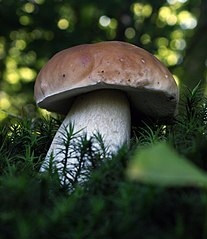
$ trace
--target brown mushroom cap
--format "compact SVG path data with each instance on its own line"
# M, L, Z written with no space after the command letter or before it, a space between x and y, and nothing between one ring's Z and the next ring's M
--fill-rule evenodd
M73 100L78 95L88 92L101 89L116 89L125 91L133 108L153 117L168 117L174 115L178 101L178 88L174 79L169 71L160 61L147 51L143 49L128 43L115 41L108 41L99 43L80 45L64 50L54 55L42 69L36 79L34 91L36 101L39 106L50 111L66 114L69 110Z

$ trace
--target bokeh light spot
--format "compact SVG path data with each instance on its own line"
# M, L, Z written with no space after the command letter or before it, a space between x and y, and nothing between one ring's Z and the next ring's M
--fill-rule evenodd
M145 17L149 17L152 13L152 6L148 4L136 3L135 2L132 6L132 10L136 16L141 17L139 16Z
M67 19L63 18L59 20L57 24L58 28L62 30L66 30L69 26L69 21Z
M31 22L31 20L28 16L24 15L20 17L19 20L20 24L24 26L26 26L30 24Z
M181 11L178 15L178 17L179 23L182 29L192 29L196 27L197 25L197 21L195 17L189 12L184 10L185 11Z
M15 45L19 50L24 50L26 46L26 41L25 41L21 39L22 40L16 40Z
M24 11L28 13L30 13L34 12L35 8L34 4L33 4L30 2L26 3L23 7Z
M129 39L133 39L135 37L136 33L137 32L133 29L135 28L130 27L126 29L125 32L125 36Z
M42 4L46 1L44 0L34 0L35 3L40 5L41 4Z
M8 95L4 92L2 90L0 93L0 102L1 108L2 110L6 110L9 109L9 108L11 105Z
M186 46L186 43L184 39L173 39L170 44L171 48L175 50L184 50Z
M151 42L151 38L150 35L146 34L143 34L140 39L143 45L144 44L145 45Z
M179 58L178 54L177 54L174 52L169 52L171 53L167 56L166 60L167 58L167 62L169 66L176 65L178 62Z
M110 28L115 30L117 28L118 24L117 20L113 18L109 20L111 21L110 22L109 26Z
M102 27L106 27L109 26L110 22L111 24L111 19L107 16L104 15L99 18L99 23Z
M159 19L163 22L168 24L169 25L175 25L177 22L177 17L175 13L174 13L170 7L164 6L165 7L161 7L159 11Z
M9 71L8 72L6 78L7 82L11 84L17 84L19 81L19 75L16 70L11 70Z
M30 82L33 81L36 76L36 72L33 70L27 67L23 67L19 69L20 78L24 81L26 82Z

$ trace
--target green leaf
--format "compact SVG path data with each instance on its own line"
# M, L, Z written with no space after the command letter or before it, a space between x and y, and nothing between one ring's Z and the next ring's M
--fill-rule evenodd
M135 180L140 182L164 186L186 186L207 187L207 175L200 169L188 160L177 153L171 147L165 143L158 143L151 147L144 148L140 150L138 150L130 161L127 170L127 175L129 179Z

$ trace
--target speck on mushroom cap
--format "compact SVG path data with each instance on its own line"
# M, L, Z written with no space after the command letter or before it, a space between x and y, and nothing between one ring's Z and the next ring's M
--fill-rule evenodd
M132 106L136 109L152 116L165 117L174 115L178 100L178 88L174 79L166 67L151 54L145 50L134 45L125 42L111 41L81 45L69 48L60 52L53 56L41 70L35 82L34 93L37 104L41 107L54 112L67 113L75 96L88 92L101 89L115 89L125 91L128 96Z

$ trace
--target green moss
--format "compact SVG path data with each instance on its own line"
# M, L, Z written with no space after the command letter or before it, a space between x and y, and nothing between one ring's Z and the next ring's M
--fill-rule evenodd
M126 168L135 148L145 146L149 147L159 141L164 141L170 144L179 153L202 169L206 171L206 149L207 137L206 114L206 100L196 92L189 92L181 102L181 111L177 118L170 124L145 122L135 130L132 146L130 150L124 147L110 159L102 144L101 138L97 135L96 139L102 146L102 151L96 150L92 147L94 139L87 140L83 137L76 148L81 155L80 160L88 159L92 162L93 167L88 168L88 172L84 182L80 184L62 185L55 170L50 170L45 173L39 173L39 169L59 124L59 120L38 118L29 119L25 117L21 118L13 118L9 121L0 124L0 239L13 238L17 239L34 238L68 238L72 239L87 238L94 239L117 238L130 239L141 238L145 239L206 238L207 223L207 195L206 190L196 188L151 186L143 183L134 182L126 178Z

